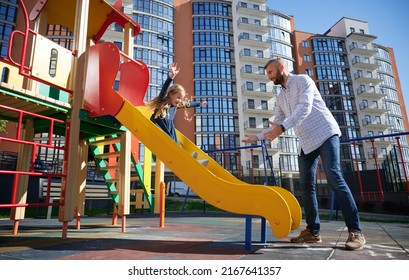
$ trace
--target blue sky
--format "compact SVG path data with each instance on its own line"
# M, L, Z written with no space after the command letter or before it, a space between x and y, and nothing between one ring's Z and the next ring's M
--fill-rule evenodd
M405 0L391 0L387 1L375 0L345 0L341 1L319 0L306 1L300 0L286 0L280 1L268 0L267 4L269 8L294 16L296 30L320 34L324 33L340 19L343 17L347 17L368 22L370 34L378 37L374 42L394 49L401 84L404 95L406 107L406 111L409 112L409 39L407 29L409 25L409 17L407 11L409 11L409 1Z

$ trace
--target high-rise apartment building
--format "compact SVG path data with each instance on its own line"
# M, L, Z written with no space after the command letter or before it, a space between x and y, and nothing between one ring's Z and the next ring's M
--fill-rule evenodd
M340 127L342 134L342 139L351 139L361 137L358 118L358 109L356 105L348 60L347 49L344 38L319 35L295 31L294 35L296 63L296 73L304 73L310 76L317 82L317 86L327 106L335 117ZM341 163L344 170L353 170L354 163L352 159L351 143L341 143ZM358 155L363 154L362 144L357 144L356 150Z
M347 171L356 170L354 151L359 159L359 169L373 169L375 164L375 153L380 160L391 151L391 139L375 140L375 152L371 141L362 141L354 147L346 140L355 138L403 132L408 126L392 49L372 42L377 38L368 32L368 23L346 18L341 19L324 34L314 34L294 30L294 19L267 6L265 0L223 1L173 0L174 13L165 10L165 14L147 12L159 3L171 6L171 1L147 1L141 0L134 3L133 11L142 27L142 37L149 37L143 32L151 28L152 18L169 16L169 27L173 23L174 48L169 49L182 69L175 82L183 84L192 97L209 101L207 106L194 109L194 121L187 124L180 115L177 121L178 128L205 151L226 150L244 145L239 142L247 134L257 133L269 126L268 121L274 118L275 98L280 89L267 79L263 67L269 58L280 57L285 61L291 72L308 74L316 81L326 103L340 124L343 135L341 154L343 169ZM293 181L298 175L297 150L297 139L291 129L274 141L265 144L274 168L286 186L292 189ZM234 174L240 169L245 173L262 174L265 154L259 149L225 152L221 154L214 153L215 159ZM149 40L137 38L136 58L144 60L151 67L150 58L139 49L149 49ZM159 65L162 76L153 74L151 85L158 89L167 72L167 64ZM405 157L409 157L406 137L401 137ZM153 98L158 92L153 89L147 95ZM170 56L163 59L169 64L172 60Z
M281 89L268 80L264 72L264 65L270 58L281 57L291 71L308 74L314 79L327 105L336 118L343 134L341 154L343 170L349 171L356 170L354 158L358 157L359 170L373 169L377 159L381 161L391 151L393 139L386 138L360 142L354 147L346 140L361 137L368 137L409 131L409 127L393 49L374 42L377 37L369 33L368 22L343 17L323 34L314 34L302 31L294 31L294 18L267 6L267 0L215 0L211 1L191 0L123 0L124 11L141 25L141 32L135 39L134 58L144 61L149 66L150 82L146 99L154 98L159 92L169 72L169 65L175 60L181 67L181 71L174 81L183 85L191 97L209 102L206 106L189 110L194 118L190 123L183 120L183 114L177 114L176 127L204 150L212 152L216 160L232 173L264 175L264 153L259 149L228 150L245 146L239 141L247 134L255 134L269 126L268 121L274 119L275 98ZM293 189L293 179L298 177L297 140L291 128L284 135L272 142L266 143L266 150L284 186ZM18 8L17 1L2 1L3 31L0 40L2 55L6 49L7 35L14 25L14 20L9 20ZM113 24L102 39L114 42L122 49L121 28ZM63 34L51 28L53 39L68 42L69 31L62 28ZM407 137L400 137L405 161L409 160Z
M196 1L181 0L175 2L175 58L192 72L192 78L182 75L181 81L184 85L193 83L194 97L208 100L208 105L195 111L195 143L206 151L224 151L223 153L214 153L216 160L233 173L237 173L241 171L259 174L263 171L263 154L261 149L225 151L232 148L241 146L240 140L246 134L259 132L269 126L268 122L273 117L275 97L279 89L268 80L264 72L264 66L267 60L274 57L280 57L285 60L289 68L293 69L291 38L291 17L268 9L265 1L256 0L246 1ZM296 139L290 129L285 136L273 143L266 143L267 152L277 165L280 158L282 166L281 170L288 174L295 174L298 170L296 158ZM183 38L192 31L193 40L191 46ZM280 157L276 152L283 151Z
M343 17L323 35L312 34L298 31L294 32L294 40L297 72L309 74L316 82L326 104L336 118L343 134L342 139L341 158L343 169L347 171L355 170L355 155L357 158L360 171L374 169L390 154L396 139L389 137L372 139L370 137L401 133L408 130L407 118L395 60L394 61L393 49L374 43L376 36L369 34L368 22ZM407 137L400 137L400 143L403 148L403 156L406 162L409 158ZM353 147L348 139L367 138L367 140L357 142Z
M269 9L266 5L266 1L238 1L234 3L235 41L239 108L240 130L240 138L243 139L245 134L251 134L258 133L269 126L269 120L273 120L274 116L275 99L280 87L274 85L265 75L264 66L269 59L279 57L284 61L291 72L294 68L293 61L291 36L292 26L292 18L277 11ZM298 173L297 150L297 141L291 128L284 135L272 142L266 142L266 150L271 159L275 172L280 171L280 179L291 178ZM244 150L242 163L246 170L253 168L260 172L264 165L262 149L257 149L253 151Z
M236 69L234 35L233 9L231 1L191 1L192 12L193 58L192 56L194 94L197 98L206 99L208 104L196 111L196 131L195 136L196 144L207 150L223 149L237 146L239 142L238 125L238 103ZM233 155L226 159L226 164L230 166L237 166L237 161ZM181 15L175 14L175 26ZM181 57L177 49L174 56Z

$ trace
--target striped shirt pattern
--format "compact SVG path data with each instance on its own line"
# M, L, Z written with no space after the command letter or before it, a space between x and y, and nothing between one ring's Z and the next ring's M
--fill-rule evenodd
M299 139L298 153L301 154L301 149L306 155L320 147L326 139L334 135L341 136L341 132L338 124L332 114L326 106L313 80L308 75L302 74L297 75L289 74L286 85L277 96L276 109L276 113L274 123L281 124L287 129L294 128L296 134ZM258 135L261 140L264 131Z

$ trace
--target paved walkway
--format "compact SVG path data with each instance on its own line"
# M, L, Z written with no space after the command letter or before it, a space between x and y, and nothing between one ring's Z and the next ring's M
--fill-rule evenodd
M121 232L121 220L118 218L118 225L111 225L111 216L91 217L82 217L80 230L76 230L74 221L69 224L68 239L61 239L62 224L56 219L26 219L21 221L18 235L12 236L12 221L0 218L0 260L196 260L390 260L409 260L409 217L362 215L362 226L368 243L361 251L350 251L343 249L348 233L342 221L322 221L322 233L323 242L319 244L294 244L289 242L290 237L298 235L299 231L305 227L304 221L299 229L294 231L286 238L278 239L273 236L269 227L267 227L267 243L260 243L261 218L253 218L252 227L252 243L251 250L245 250L245 217L237 215L213 212L207 213L186 212L182 213L166 213L165 227L159 228L159 216L148 214L135 214L128 216L126 232Z

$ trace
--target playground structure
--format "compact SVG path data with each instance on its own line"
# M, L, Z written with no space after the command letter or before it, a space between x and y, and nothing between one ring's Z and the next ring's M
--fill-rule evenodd
M205 201L223 210L240 214L263 217L268 221L274 235L279 238L287 236L291 230L299 227L301 220L301 209L295 197L285 189L278 187L247 184L233 176L182 134L178 132L181 147L149 120L151 112L144 104L144 98L149 82L149 70L143 62L132 59L133 39L140 31L139 25L121 12L122 0L112 5L105 1L95 0L59 1L55 0L37 1L28 14L24 1L19 0L20 10L24 14L25 30L16 30L11 33L7 59L1 61L1 67L7 79L1 86L2 90L0 118L17 122L17 133L15 138L0 137L0 143L9 142L19 145L17 171L0 170L0 174L9 174L13 176L12 196L9 203L0 205L1 208L12 208L11 218L14 222L13 234L17 234L19 223L25 216L25 206L59 206L59 220L62 224L62 237L67 238L68 222L76 219L78 230L80 226L80 219L84 212L84 204L86 185L86 166L88 151L91 150L102 172L108 189L115 204L113 224L119 215L122 219L122 231L126 230L126 217L130 211L130 180L138 180L151 209L156 213L164 211L160 187L163 183L164 165L168 167ZM52 178L61 178L61 192L59 202L50 202L47 195L44 203L26 204L28 176L47 176L49 193ZM36 172L33 167L36 157L36 149L38 145L64 150L64 159L61 173L50 173ZM73 52L42 36L47 24L57 24L65 26L73 32ZM113 43L100 41L107 29L114 22L124 29L124 42L122 51ZM33 140L35 133L48 132L49 138L46 145L37 143ZM53 145L53 135L65 135L65 145L61 147ZM156 156L155 182L151 183L152 153ZM197 151L199 159L209 159L209 164L206 168L190 155ZM144 162L139 162L139 141L145 145ZM12 46L17 40L21 40L21 49ZM118 91L113 88L116 81L120 81ZM131 167L137 177L131 177ZM155 195L150 188L155 188Z

